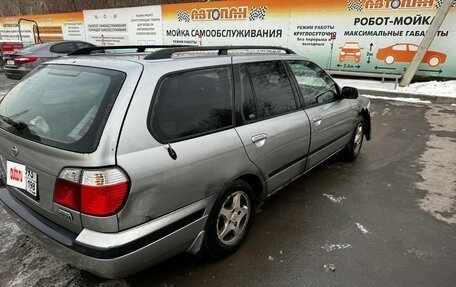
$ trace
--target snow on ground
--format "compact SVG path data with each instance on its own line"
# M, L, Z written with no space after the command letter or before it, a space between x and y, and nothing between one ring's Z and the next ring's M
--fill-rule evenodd
M364 95L363 93L363 97L364 96L371 99L378 99L403 102L418 104L431 104L431 101L427 100L421 100L417 98L413 98L397 97L386 97L382 96Z
M341 87L345 86L349 86L358 88L359 89L380 90L394 90L395 85L394 81L389 80L385 80L384 84L379 80L368 79L360 78L354 78L350 79L346 78L334 78L334 79Z
M352 86L360 89L384 91L389 91L399 93L404 93L422 95L426 95L435 96L456 98L456 80L448 81L439 81L417 82L410 85L406 87L401 87L397 86L395 90L395 85L394 81L386 80L383 84L380 80L364 79L360 79L362 78L355 79L335 78L336 82L341 86Z
M456 118L454 115L455 108L432 106L424 115L431 126L431 130L426 145L426 149L418 161L422 169L419 173L423 181L416 183L417 187L422 190L426 191L425 197L418 201L419 206L437 219L450 224L456 224L456 188L455 184L456 164L456 144L455 140L456 128Z
M19 229L8 214L0 206L0 286L17 287L55 286L78 287L85 287L89 286L98 287L126 287L130 285L124 280L106 280L93 276L86 275L78 269L67 264L40 247L35 243Z
M406 87L399 87L397 91L416 94L421 94L438 96L445 97L452 97L456 98L456 80L451 81L439 81L421 82L413 83Z

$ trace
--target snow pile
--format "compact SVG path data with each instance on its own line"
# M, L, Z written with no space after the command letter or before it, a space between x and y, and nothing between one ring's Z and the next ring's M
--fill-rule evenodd
M344 249L348 248L352 248L352 245L348 243L336 244L330 244L328 243L320 247L328 252L332 252L331 251Z
M399 87L397 91L402 92L417 94L431 95L435 96L448 97L456 97L456 79L451 81L439 81L419 82L411 84L406 87Z
M83 276L80 270L67 264L38 246L18 228L7 213L0 206L0 286L20 287L25 286L55 286L82 287L86 286L109 287L127 287L130 285L124 280L107 280Z
M17 237L22 234L22 233L15 223L11 219L7 213L1 207L0 209L0 255L3 259L5 252L11 249Z
M335 203L343 203L341 202L347 198L342 196L340 197L336 197L330 194L321 194L326 197L330 200Z
M335 78L336 81L341 87L346 86L350 86L355 87L362 90L383 91L400 94L401 93L435 96L444 97L456 98L456 80L446 81L439 81L417 82L410 85L406 87L400 87L395 85L394 81L383 81L379 80L355 78L350 79L342 78Z
M420 104L431 104L431 101L427 100L421 100L417 98L413 98L397 97L388 97L380 96L366 95L362 95L364 96L371 99L378 99L403 102L409 103ZM385 115L387 112L384 111L384 114L381 115Z

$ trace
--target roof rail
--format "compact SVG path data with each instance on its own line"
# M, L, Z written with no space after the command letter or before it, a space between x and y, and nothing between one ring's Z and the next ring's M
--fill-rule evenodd
M278 46L247 46L196 46L172 47L164 49L159 50L151 53L143 59L148 60L152 60L172 58L173 54L178 53L188 52L209 51L218 51L218 55L228 55L228 50L279 50L283 51L287 54L296 54L295 52L287 48L282 47Z
M181 48L187 47L189 46L175 45L124 45L122 46L98 46L83 48L74 51L68 54L69 55L73 56L74 55L90 55L92 52L97 51L100 53L106 53L106 50L110 50L135 49L137 53L145 52L146 49L152 49L157 48L155 49L166 48L176 48L180 47Z

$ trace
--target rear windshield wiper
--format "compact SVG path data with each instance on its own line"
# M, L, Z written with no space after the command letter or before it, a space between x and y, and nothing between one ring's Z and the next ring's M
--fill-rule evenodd
M15 121L12 119L6 116L0 115L0 119L4 122L11 126L17 131L21 131L28 127L27 123L26 123L22 121Z

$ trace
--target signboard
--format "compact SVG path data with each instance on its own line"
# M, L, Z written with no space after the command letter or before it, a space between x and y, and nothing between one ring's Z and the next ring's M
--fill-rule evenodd
M435 15L438 7L444 2L440 0L388 0L384 1L370 0L329 0L316 3L308 1L300 1L294 0L290 12L290 25L288 46L295 51L312 59L326 69L369 72L402 74L413 58L419 45ZM456 54L451 51L452 47L456 47L456 8L451 9L419 68L417 75L426 75L456 77Z
M412 59L436 12L443 2L439 0L333 0L320 1L278 0L262 1L245 1L202 2L183 4L162 5L163 17L163 40L165 44L205 45L272 45L285 46L310 59L327 69L353 71L402 74ZM452 47L456 47L456 8L452 8L418 70L417 75L426 75L456 77L456 54L451 52Z
M78 13L39 15L0 18L0 40L19 40L18 20L22 18L37 21L42 41L61 40L86 40L100 46L125 45L152 45L156 44L185 45L262 45L287 47L314 61L326 69L360 72L369 72L402 74L412 59L419 45L443 0L328 0L324 1L296 0L241 0L231 1L201 2L112 9L90 10ZM456 54L450 50L456 46L456 6L450 11L419 68L417 74L447 77L456 77ZM20 25L24 46L36 42L36 29L33 22L22 21Z
M273 1L243 1L215 2L205 2L181 4L162 5L163 17L163 30L164 44L187 45L235 45L239 44L250 45L276 45L285 46L287 41L287 36L290 6L290 0L279 1L275 0Z
M161 6L155 6L136 7L116 9L90 10L84 11L84 18L87 35L87 40L92 43L101 46L126 45L149 45L162 44L162 31Z
M70 40L86 40L83 22L83 16L82 12L77 12L75 13L52 14L6 17L0 18L0 39L5 40L20 40L19 29L20 28L22 37L22 41L25 46L38 42L37 36L38 36L36 25L37 23L40 34L41 41ZM20 19L26 19L20 21Z

